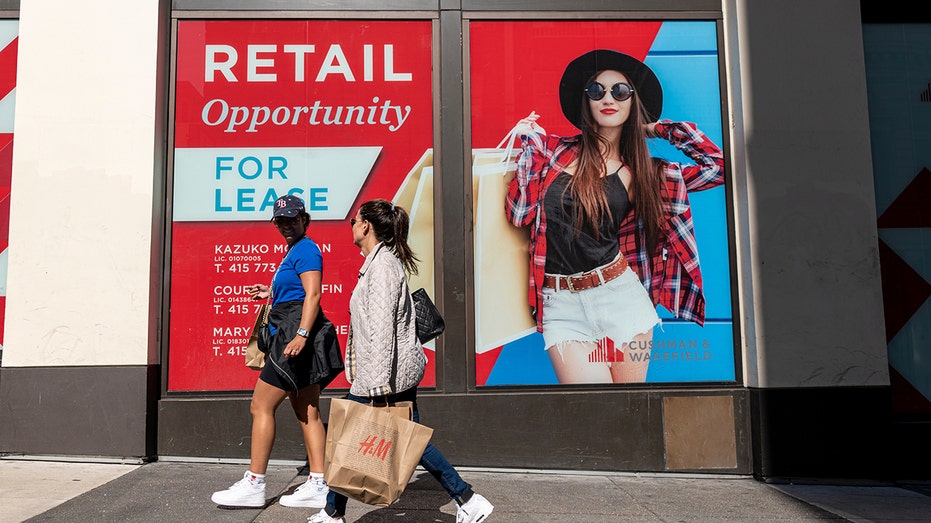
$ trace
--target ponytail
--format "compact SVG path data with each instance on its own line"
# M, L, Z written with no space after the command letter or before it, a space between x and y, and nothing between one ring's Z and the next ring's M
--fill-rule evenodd
M403 208L383 199L377 199L364 202L359 209L359 216L371 224L376 238L383 243L398 257L407 273L415 276L418 272L417 264L419 260L413 252L408 243L410 220L407 211Z

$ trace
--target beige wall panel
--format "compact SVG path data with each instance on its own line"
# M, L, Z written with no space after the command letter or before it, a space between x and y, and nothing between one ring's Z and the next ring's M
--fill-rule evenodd
M863 44L859 5L844 0L764 2L729 0L725 3L725 25L732 118L732 172L736 195L735 214L739 269L746 386L768 388L886 386L889 380L879 262Z
M159 14L157 0L74 2L70 0L23 2L21 10L10 236L10 254L3 367L147 364L149 325L149 289L154 167Z

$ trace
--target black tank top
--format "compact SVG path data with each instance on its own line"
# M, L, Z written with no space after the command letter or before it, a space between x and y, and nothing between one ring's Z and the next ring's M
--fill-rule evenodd
M598 236L588 221L584 222L580 231L576 230L573 222L576 203L567 187L572 175L562 171L549 187L544 196L544 207L546 215L546 238L547 244L545 269L546 273L569 274L587 271L610 262L616 257L619 251L619 231L620 225L632 207L625 187L617 172L602 179L610 213L603 216L598 228Z

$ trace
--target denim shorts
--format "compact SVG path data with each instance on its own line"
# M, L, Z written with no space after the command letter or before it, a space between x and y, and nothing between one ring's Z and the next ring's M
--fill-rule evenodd
M602 285L577 292L566 289L543 288L543 335L546 349L571 341L596 342L606 337L611 339L617 348L630 341L638 334L650 331L660 320L651 299L633 269L628 268L620 276Z

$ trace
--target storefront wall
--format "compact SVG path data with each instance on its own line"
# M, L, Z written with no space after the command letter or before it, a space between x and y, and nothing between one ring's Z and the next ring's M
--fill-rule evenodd
M175 70L173 155L172 282L166 393L160 403L160 456L247 457L226 433L205 429L221 422L248 430L247 395L220 402L206 390L229 392L251 388L256 375L242 366L237 337L210 336L250 322L254 312L229 305L230 296L211 296L211 289L234 289L254 276L223 258L232 239L261 248L248 268L260 270L280 258L265 206L284 190L311 200L307 186L327 194L329 206L312 209L310 235L324 248L324 310L339 328L348 324L348 296L359 261L346 230L351 207L338 207L342 191L355 203L383 196L412 211L412 246L424 262L416 283L435 295L447 318L447 331L435 346L426 346L430 364L421 400L427 423L437 428L435 440L455 461L480 466L623 470L712 470L747 473L746 447L744 395L738 385L730 277L732 273L726 186L693 198L692 207L706 243L702 244L710 320L703 328L665 314L663 328L657 327L646 384L558 384L527 310L526 243L509 266L502 263L512 232L504 222L501 196L486 188L497 167L506 176L507 162L499 162L497 145L529 105L549 115L545 125L558 134L573 134L556 105L559 77L568 60L593 48L612 47L638 55L664 76L664 117L697 120L715 143L723 143L719 6L684 12L672 6L662 13L593 11L589 17L541 11L536 17L517 16L512 6L439 9L432 2L395 11L366 11L363 5L341 11L240 12L235 20L202 4L192 13L175 4ZM343 160L300 171L305 146L346 150L359 146L380 147L378 163L361 166L364 184L354 182L356 168ZM407 121L372 125L373 119L338 120L337 115L371 101L371 107L403 108ZM244 168L239 158L277 158L288 179L266 180L256 160ZM277 458L302 455L296 429L275 445ZM217 438L177 439L178 429L192 426ZM341 180L301 178L307 171L342 172ZM302 46L303 77L290 65L296 48ZM231 158L232 169L214 173L217 158ZM572 452L546 450L571 440ZM329 395L340 395L346 383L331 384ZM692 82L691 98L675 85ZM249 81L264 82L262 91L250 91ZM551 58L554 45L566 58ZM298 117L300 105L308 107L307 117ZM391 63L381 60L390 46ZM293 426L283 414L281 428Z
M476 2L275 2L275 11L259 10L256 2L151 1L128 12L115 1L111 10L24 8L21 13L17 116L10 243L10 282L0 395L9 417L0 426L0 452L172 459L247 459L251 372L239 363L237 326L251 324L252 311L232 299L246 263L251 275L276 261L274 232L262 218L262 195L296 188L328 195L310 232L326 250L333 322L344 327L354 259L346 222L353 203L381 195L415 207L434 233L420 244L432 262L422 282L443 310L448 331L427 349L431 367L420 400L423 422L435 428L434 441L455 464L495 467L755 474L761 477L825 474L857 451L854 435L880 418L888 385L874 224L859 211L874 210L859 13L844 1L813 13L804 1L768 8L740 1L599 2ZM620 47L656 70L668 92L662 116L694 122L725 150L725 184L692 199L703 270L707 274L708 322L701 328L659 310L665 327L652 340L685 344L674 362L653 360L643 383L566 385L556 381L533 334L495 331L482 300L499 287L486 282L519 279L518 269L484 268L483 215L473 198L483 190L476 166L477 150L492 149L527 108L545 110L547 131L567 135L572 129L559 116L552 81L562 65L521 68L523 37L534 39L534 52L562 43L562 54L586 52L565 43L590 37L592 47ZM257 167L294 166L316 147L382 147L365 185L301 176L255 185ZM371 128L372 143L336 131L320 144L316 129L284 129L284 111L316 96L343 107L371 105L389 130ZM294 43L268 34L303 36L320 56L336 42L347 54L323 59L330 69L305 70L322 84L320 93L299 84L296 68L273 70L269 48ZM63 30L71 27L80 57L61 66L79 81L65 94L49 85ZM301 461L304 455L299 429L282 408L273 459ZM38 229L16 220L47 199L49 186L69 196L53 199L67 226ZM774 19L797 36L774 56L770 42ZM224 248L242 244L259 245L258 259L230 260ZM223 106L257 110L240 124L219 121ZM56 424L81 428L87 438L54 437ZM614 41L612 31L636 27L650 36ZM426 45L412 62L401 52L412 38ZM239 79L267 79L291 78L270 90ZM787 97L786 75L809 80ZM334 383L321 405L345 392L345 383ZM806 430L818 442L792 454ZM832 60L809 60L810 49L822 49ZM411 113L406 129L387 116ZM184 200L199 188L216 197ZM492 94L496 76L503 80L499 98ZM236 25L227 42L213 38ZM363 80L347 87L347 70ZM49 244L68 256L48 257ZM840 476L863 473L842 465ZM234 36L266 32L254 41Z

